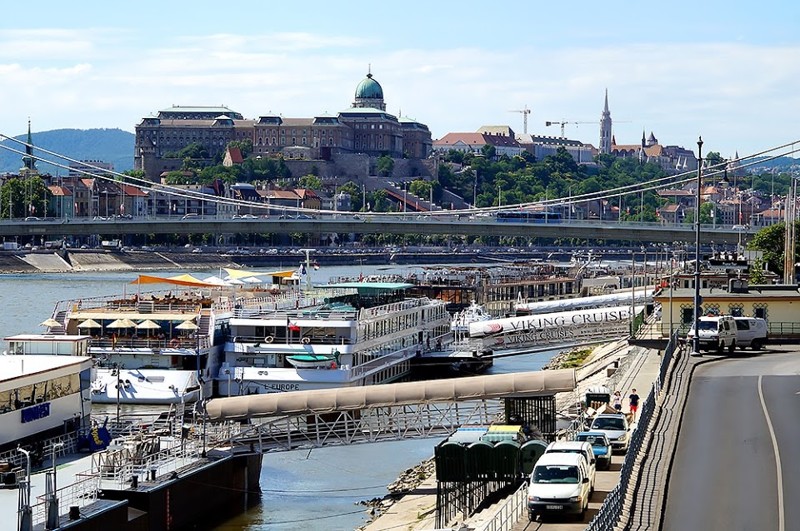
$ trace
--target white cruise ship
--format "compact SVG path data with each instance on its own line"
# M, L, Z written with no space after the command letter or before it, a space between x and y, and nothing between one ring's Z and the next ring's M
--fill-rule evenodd
M86 426L91 409L88 403L92 362L86 353L89 338L85 336L62 336L27 334L4 338L9 347L0 358L0 452L52 437L71 434Z
M230 336L225 345L224 361L217 375L219 396L228 396L380 384L399 380L410 373L412 358L419 356L449 333L450 319L444 300L410 297L406 291L414 285L400 282L372 282L354 281L326 285L304 295L294 308L269 307L255 308L251 306L236 309L230 321Z

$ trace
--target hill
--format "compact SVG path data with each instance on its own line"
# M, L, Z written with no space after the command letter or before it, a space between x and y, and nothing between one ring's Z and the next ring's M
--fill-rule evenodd
M43 159L52 160L68 166L69 162L38 152L36 146L77 160L96 160L112 163L116 172L123 172L133 168L134 145L135 134L119 129L91 129L87 130L71 129L60 129L48 131L32 133L32 141L34 145L34 156ZM21 155L11 150L24 151L24 146L7 139L0 143L0 172L16 173L22 165ZM51 165L40 160L35 164L40 172L55 175L66 175L68 170ZM27 134L14 137L25 142Z

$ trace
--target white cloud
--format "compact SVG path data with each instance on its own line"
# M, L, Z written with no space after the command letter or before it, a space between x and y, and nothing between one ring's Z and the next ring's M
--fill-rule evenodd
M251 118L271 111L296 118L336 112L350 106L356 85L367 72L368 63L384 90L388 111L409 116L429 125L436 138L452 131L472 131L484 124L508 124L522 132L522 115L508 111L530 107L529 131L556 136L558 127L544 128L544 120L599 121L605 87L608 91L617 140L622 143L638 142L643 128L654 132L661 142L692 147L701 133L710 149L724 152L755 150L792 140L799 107L794 88L800 80L800 68L795 61L800 49L790 46L755 46L742 43L642 45L570 48L545 51L530 47L483 48L478 41L467 47L386 50L383 43L343 36L288 33L242 36L221 33L160 41L145 47L129 48L133 35L109 31L75 32L44 30L37 32L0 32L0 42L18 50L35 39L42 43L27 55L17 57L0 45L0 74L15 81L0 86L0 101L4 101L7 134L18 134L31 114L35 129L113 127L131 130L141 118L169 105L227 105ZM568 135L596 144L599 130L590 123L566 127ZM44 62L48 49L55 53L53 62Z

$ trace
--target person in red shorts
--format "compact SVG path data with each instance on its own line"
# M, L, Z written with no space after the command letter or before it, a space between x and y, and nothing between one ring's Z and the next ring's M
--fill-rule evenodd
M640 398L635 388L633 388L629 397L629 410L632 416L632 420L635 420L638 408Z

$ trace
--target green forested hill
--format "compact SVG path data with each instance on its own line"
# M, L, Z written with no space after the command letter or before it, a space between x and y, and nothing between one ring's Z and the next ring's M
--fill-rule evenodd
M120 129L91 129L87 130L69 129L61 129L32 133L32 141L34 145L34 156L40 159L54 160L68 167L68 162L37 151L36 146L78 160L96 160L112 163L116 172L122 172L133 168L134 144L134 134ZM21 144L8 140L3 140L0 145L0 172L16 173L22 165L21 155L9 149L24 151L25 147ZM47 164L42 160L38 160L36 166L40 172L55 175L66 175L68 170ZM14 137L24 141L28 135L23 134Z

